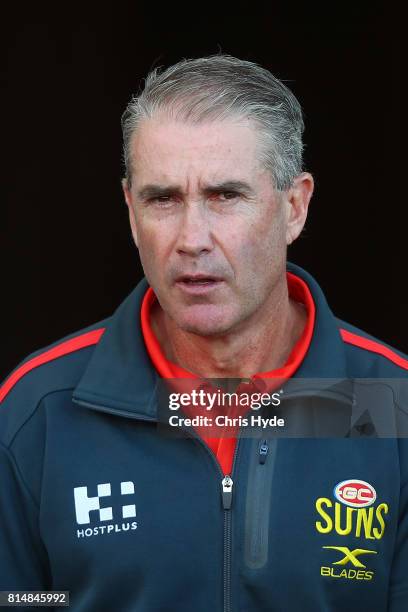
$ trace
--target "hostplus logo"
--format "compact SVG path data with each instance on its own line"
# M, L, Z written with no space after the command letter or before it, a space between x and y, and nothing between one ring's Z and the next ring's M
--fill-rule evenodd
M84 538L101 535L137 530L137 521L132 521L112 522L119 519L130 519L136 517L136 505L132 503L135 492L133 481L125 481L120 483L120 495L125 497L121 499L127 503L118 505L115 509L115 517L114 515L113 506L103 505L110 502L108 498L112 496L111 483L106 483L98 484L96 489L97 495L88 494L88 486L74 487L74 495L76 518L77 524L85 527L77 530L77 538ZM96 522L100 523L97 525L91 524Z

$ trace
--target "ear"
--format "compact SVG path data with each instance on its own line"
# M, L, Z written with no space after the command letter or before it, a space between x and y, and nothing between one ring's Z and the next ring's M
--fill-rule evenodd
M137 228L132 196L131 189L126 178L122 179L122 187L126 204L127 204L129 212L129 219L132 233L134 241L137 248L138 246Z
M311 173L303 172L295 178L292 185L283 196L287 211L286 228L286 242L288 246L297 239L301 232L305 224L308 212L309 203L313 193L314 187L314 181Z

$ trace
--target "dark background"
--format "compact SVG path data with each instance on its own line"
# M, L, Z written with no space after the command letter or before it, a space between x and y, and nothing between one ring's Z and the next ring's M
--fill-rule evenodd
M405 166L400 126L404 116L400 80L404 71L395 5L360 1L317 3L254 2L180 5L176 3L118 2L109 5L84 3L74 10L71 5L16 4L2 20L1 35L5 45L6 69L3 145L6 190L1 213L2 277L1 379L28 353L109 315L133 288L142 275L137 253L132 241L120 185L122 172L120 117L132 93L137 92L140 81L156 65L167 66L184 57L196 57L221 51L261 63L289 85L301 102L305 115L306 169L312 172L317 182L306 230L289 252L289 259L310 271L321 285L335 314L408 353L408 331L402 314L407 311L405 229L408 219L401 193Z

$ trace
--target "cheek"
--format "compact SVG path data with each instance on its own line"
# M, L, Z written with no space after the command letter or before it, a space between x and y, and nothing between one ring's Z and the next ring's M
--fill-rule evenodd
M147 215L141 215L137 223L139 243L141 248L154 258L154 254L160 252L169 240L170 233L168 224L165 219L152 219Z
M166 252L166 243L165 236L156 231L150 231L146 228L142 228L144 229L138 233L139 245L139 255L144 269L150 271L156 276L164 267L164 263L167 257Z
M267 256L276 244L276 236L274 231L270 229L266 232L264 228L252 227L246 229L246 233L239 240L239 237L234 241L240 260L249 264L261 261Z
M269 228L262 227L257 229L252 228L250 233L244 240L237 238L235 251L238 268L237 272L238 276L247 276L246 281L250 287L254 287L264 283L268 284L270 279L280 269L286 257L286 243L282 228L277 223Z

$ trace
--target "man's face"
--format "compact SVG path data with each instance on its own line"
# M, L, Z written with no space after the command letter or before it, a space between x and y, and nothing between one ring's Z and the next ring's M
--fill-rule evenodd
M269 305L273 289L285 279L286 251L288 232L291 205L274 189L270 173L261 167L257 158L258 144L255 128L247 122L223 121L193 125L156 118L142 123L132 140L132 183L130 191L124 186L126 200L129 206L133 234L147 280L154 290L165 313L183 330L206 336L236 331L263 313Z

